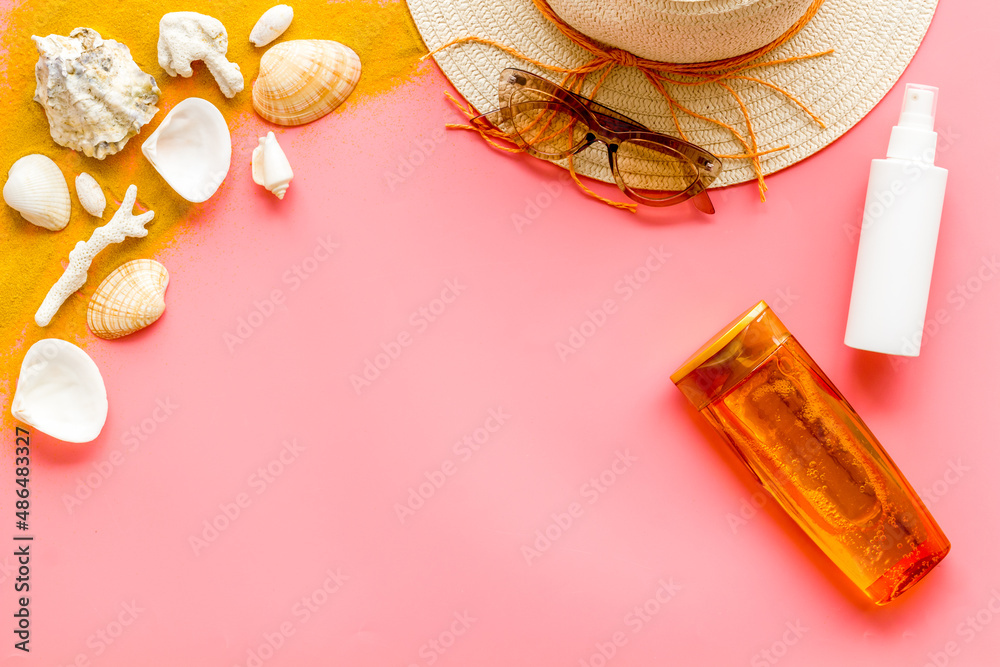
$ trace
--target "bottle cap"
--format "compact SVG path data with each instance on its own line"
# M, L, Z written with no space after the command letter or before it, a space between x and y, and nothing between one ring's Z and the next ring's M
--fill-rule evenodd
M907 84L905 89L904 100L898 124L900 126L926 130L933 130L938 92L938 87L916 84Z
M931 86L915 84L906 84L905 91L899 122L892 130L886 157L934 165L937 135L934 129L938 88Z
M721 330L696 352L672 375L671 379L695 407L700 410L708 403L724 394L744 378L786 340L790 337L790 333L764 301L760 301Z

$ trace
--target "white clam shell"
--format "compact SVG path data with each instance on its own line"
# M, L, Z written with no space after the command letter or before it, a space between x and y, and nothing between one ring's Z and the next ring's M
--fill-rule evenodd
M249 40L256 47L262 47L273 41L283 33L289 27L294 15L293 8L287 5L278 5L269 9L258 19L250 34Z
M38 226L55 231L61 230L68 224L70 217L70 203L68 186L60 169L50 158L39 154L30 154L19 159L12 165L3 189L3 196L6 203L17 211L28 221Z
M267 137L259 137L259 145L252 151L252 177L255 183L259 184L282 200L293 176L293 172L288 161L273 132L268 132Z
M99 159L118 152L156 113L159 90L152 76L141 71L132 58L128 47L114 40L105 40L93 29L76 27L69 36L51 35L44 37L32 36L40 56L35 68L36 86L34 98L45 110L52 138L59 144Z
M82 349L64 340L50 338L40 340L29 348L23 360L11 409L13 417L53 437L66 442L82 443L94 440L100 433L106 420L108 409L107 395L104 381L96 364Z
M84 209L91 215L98 218L102 218L107 205L106 198L100 185L89 173L83 172L77 176L75 183L77 196Z
M201 98L193 97L179 102L167 115L159 126L142 145L142 153L170 186L185 199L194 203L203 202L214 194L225 178L230 167L232 149L229 129L221 112L210 102Z
M115 339L135 332L155 322L165 311L164 295L169 281L169 274L163 265L151 259L139 259L127 262L113 270L99 285L88 303L87 322L90 329L96 336L106 339Z
M361 63L356 53L345 45L329 40L293 40L275 45L262 55L259 75L253 84L252 99L254 109L264 119L279 125L289 126L300 125L319 119L343 103L355 88L361 76Z

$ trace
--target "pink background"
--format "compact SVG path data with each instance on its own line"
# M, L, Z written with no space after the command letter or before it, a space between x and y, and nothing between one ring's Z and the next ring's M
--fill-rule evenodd
M297 174L283 202L251 184L247 157L265 123L254 119L234 141L234 165L220 193L189 216L185 240L157 256L171 271L167 313L153 328L116 342L93 340L87 349L104 373L111 409L101 438L87 445L66 445L33 431L33 631L30 657L12 649L13 556L0 556L5 664L84 665L715 665L990 665L1000 656L1000 499L996 385L999 279L984 261L1000 251L995 196L1000 187L995 2L943 2L923 45L901 80L940 86L938 164L951 171L929 306L948 320L928 334L920 357L906 361L852 350L842 344L869 159L882 157L902 100L900 84L856 128L819 154L769 179L769 201L760 205L753 183L714 192L718 215L705 217L689 206L622 214L582 196L552 165L490 151L473 134L440 131L455 115L441 94L450 87L433 64L422 65L404 85L307 127L276 131ZM771 501L760 504L760 488L669 381L669 374L724 323L765 298L857 409L924 499L953 544L953 552L925 581L885 609L872 606ZM562 360L556 348L610 298L616 309L579 351ZM629 299L614 287L647 260L652 248L671 255ZM351 384L369 360L387 366L359 392ZM398 510L424 483L424 504L401 520ZM527 556L546 529L555 539ZM3 506L8 507L10 470L4 469ZM324 238L338 245L331 253L316 248ZM456 442L479 437L478 451Z

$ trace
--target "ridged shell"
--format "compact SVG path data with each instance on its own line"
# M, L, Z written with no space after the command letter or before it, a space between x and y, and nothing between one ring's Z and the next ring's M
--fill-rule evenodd
M341 104L355 88L361 75L361 63L355 51L337 42L322 40L295 40L278 44L267 51L261 58L259 75L253 86L252 96L254 110L267 121L286 126L306 124L322 117Z
M106 207L106 198L100 185L89 173L83 172L77 176L75 183L77 195L80 202L83 207L89 214L98 218L102 218Z
M168 284L169 276L165 267L156 261L148 259L140 259L127 262L114 270L98 286L88 305L87 314L88 326L96 336L106 339L115 339L137 331L155 322L165 310L164 293Z
M40 340L29 348L22 363L15 393L11 405L11 413L17 419L32 426L38 430L62 441L80 443L92 441L99 435L105 423L108 410L106 387L97 365L82 349L64 340L50 338Z
M289 27L294 15L293 8L287 5L278 5L269 9L258 19L251 32L249 38L255 47L262 47L273 41L283 33Z
M12 165L3 189L3 196L6 203L17 211L27 220L38 226L55 231L61 230L68 224L70 217L70 199L68 185L59 167L48 157L38 154L30 154L19 159Z
M141 71L133 59L127 46L112 39L105 40L93 29L76 27L69 36L51 35L44 37L32 36L40 56L35 68L36 86L34 100L45 109L52 138L59 144L98 159L117 153L156 113L159 90L152 76Z

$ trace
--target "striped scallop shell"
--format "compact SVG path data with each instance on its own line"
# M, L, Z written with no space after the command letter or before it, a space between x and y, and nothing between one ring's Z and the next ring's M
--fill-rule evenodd
M115 339L137 331L155 322L165 310L164 294L169 280L168 270L161 264L151 259L139 259L127 262L114 270L99 284L88 305L87 314L88 326L96 336L106 339Z
M356 87L361 74L361 63L355 51L337 42L324 40L295 40L277 44L264 53L261 59L259 76L254 83L252 93L253 106L257 113L270 122L286 126L306 124L324 116L342 103Z

